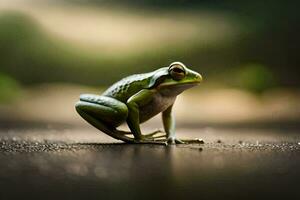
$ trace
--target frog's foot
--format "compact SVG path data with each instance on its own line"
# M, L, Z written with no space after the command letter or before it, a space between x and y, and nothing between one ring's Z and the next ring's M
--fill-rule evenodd
M156 141L162 141L160 142L164 141L168 143L169 144L204 144L204 141L201 139L196 138L194 139L180 139L171 137L167 139L163 139L155 140Z
M165 132L159 129L155 131L154 132L143 135L144 138L147 139L151 139L162 138L166 137L166 134L160 135L158 135L156 134L163 133Z
M168 144L183 144L186 143L181 140L174 137L170 137L166 140Z
M157 139L154 141L166 142L168 144L185 144L185 142L181 140L176 138L171 137L167 139Z
M145 139L141 139L143 140L134 140L133 143L136 144L149 144L162 145L166 146L169 144L165 141L157 141Z
M164 131L163 131L159 129L155 131L147 134L143 135L143 139L152 140L158 139L161 138L166 138L166 134L158 135L160 133L164 133ZM129 131L117 130L118 133L122 135L133 135L132 132Z

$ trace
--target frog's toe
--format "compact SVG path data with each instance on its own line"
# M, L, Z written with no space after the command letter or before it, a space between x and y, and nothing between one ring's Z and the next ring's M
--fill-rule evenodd
M167 143L170 144L184 144L185 142L181 140L176 138L171 137L167 139Z
M165 135L155 136L156 135L160 133L164 133L165 132L159 129L157 130L154 131L154 132L147 134L144 135L145 138L152 138L153 139L158 138L165 137Z

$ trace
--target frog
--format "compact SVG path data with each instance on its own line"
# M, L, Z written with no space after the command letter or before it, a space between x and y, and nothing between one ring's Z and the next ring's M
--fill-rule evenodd
M91 94L81 94L78 101L75 105L75 109L81 117L93 126L113 138L131 144L161 144L165 145L172 144L181 144L193 142L202 142L199 139L187 140L180 139L176 137L175 128L175 120L174 113L172 112L176 98L179 94L188 89L198 85L202 80L202 75L197 72L190 69L181 62L175 61L168 66L162 67L154 71L146 73L136 74L126 77L115 83L107 89L101 95ZM165 131L157 130L147 134L142 134L140 125L159 114L160 112L162 116L162 123ZM129 131L120 130L119 126L127 123Z

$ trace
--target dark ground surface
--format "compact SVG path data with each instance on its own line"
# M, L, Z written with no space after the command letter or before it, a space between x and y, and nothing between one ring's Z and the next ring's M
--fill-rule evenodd
M174 146L130 145L118 143L93 129L54 129L50 127L43 129L6 129L0 130L0 199L133 199L257 199L300 199L300 133L296 130L218 129L211 128L207 129L178 129L179 136L198 137L204 138L205 144L181 145Z

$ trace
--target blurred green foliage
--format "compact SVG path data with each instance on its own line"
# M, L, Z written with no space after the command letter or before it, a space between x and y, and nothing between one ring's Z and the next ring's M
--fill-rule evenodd
M136 54L125 57L108 57L103 55L102 52L96 52L74 48L71 44L60 39L47 34L33 19L23 14L12 12L7 12L0 15L0 36L1 70L7 74L18 80L23 84L33 84L45 82L68 82L95 85L108 85L121 78L130 74L150 71L168 64L173 61L180 60L190 65L194 66L203 73L214 70L216 66L223 66L223 63L233 58L233 52L223 51L221 44L219 48L211 47L203 47L196 41L188 46L179 48L158 47L150 51L137 51ZM210 63L210 67L203 67L207 61L213 57L219 57L219 60L215 59Z
M19 83L18 85L17 81L8 76L4 74L0 73L0 103L8 103L12 101L18 97L19 97L21 93L21 89Z
M76 48L71 44L46 32L34 19L24 14L13 12L2 12L0 16L0 72L5 74L2 88L18 88L13 80L17 80L21 84L37 84L47 82L67 82L92 85L108 85L129 74L151 71L157 68L168 64L173 61L179 60L203 74L206 82L212 80L221 84L243 88L255 92L261 92L274 86L298 87L300 83L299 74L300 74L298 54L296 47L300 45L299 36L299 13L296 5L281 1L261 1L255 0L250 2L230 1L226 2L196 1L140 1L128 0L133 6L141 6L145 9L150 8L162 12L169 9L186 9L186 13L191 9L202 9L215 12L229 13L243 24L243 31L233 40L225 43L208 46L196 40L192 41L179 48L158 47L150 51L137 51L136 54L125 57L107 57L101 52ZM105 1L90 0L95 6L109 3ZM5 90L0 89L1 96L7 96ZM232 75L236 75L234 79L228 80ZM240 66L237 70L234 66ZM116 0L117 5L121 2ZM257 63L252 65L247 63ZM74 3L66 0L64 1Z
M272 71L265 66L260 64L246 64L248 65L241 66L238 68L234 75L233 79L235 83L235 85L233 86L239 87L243 89L247 89L248 90L256 93L260 93L266 90L275 86L276 82L274 77L272 73Z

